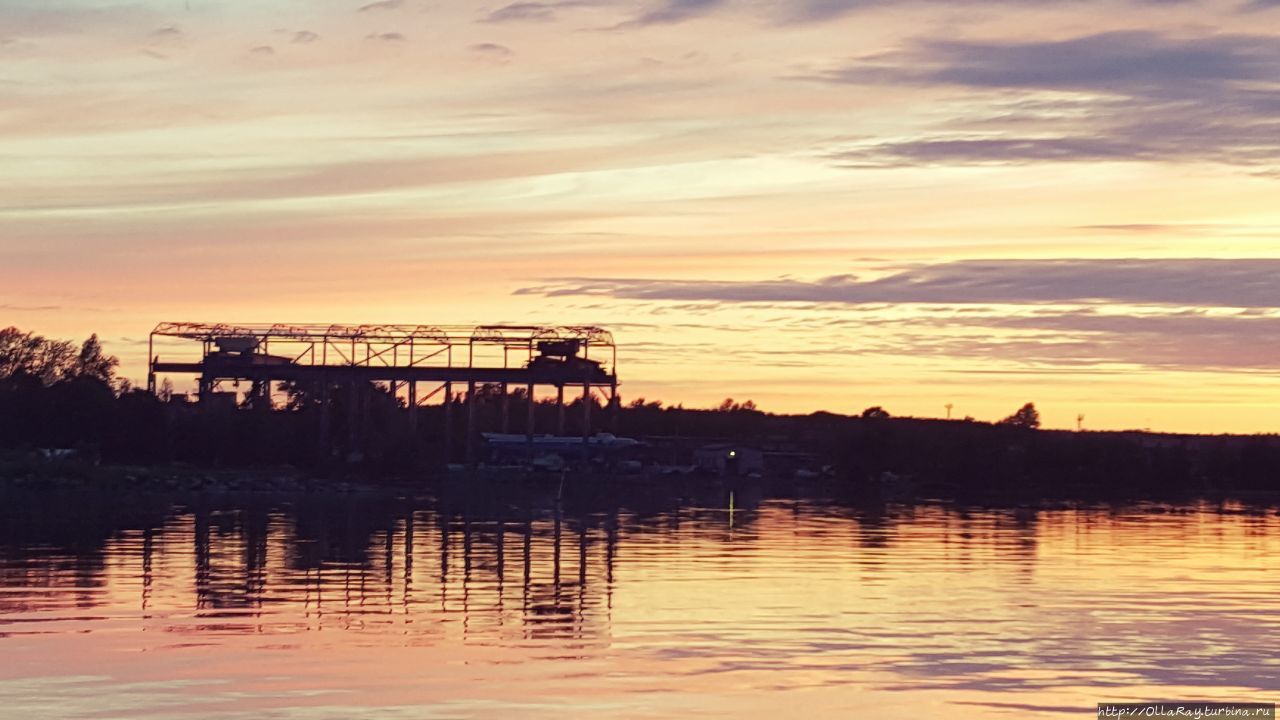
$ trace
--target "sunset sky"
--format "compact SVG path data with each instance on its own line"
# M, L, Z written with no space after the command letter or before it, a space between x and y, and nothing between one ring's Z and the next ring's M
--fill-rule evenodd
M0 323L68 339L98 332L130 378L143 379L148 331L159 321L602 324L616 333L624 401L642 397L695 406L750 398L766 410L856 412L875 404L901 415L999 418L1034 400L1049 427L1130 428L1214 432L1280 432L1280 0L1185 1L563 0L483 3L440 0L3 0L0 4Z

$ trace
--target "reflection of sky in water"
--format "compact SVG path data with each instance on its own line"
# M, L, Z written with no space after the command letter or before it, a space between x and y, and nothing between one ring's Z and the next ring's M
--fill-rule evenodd
M859 508L829 501L737 498L733 514L718 490L681 503L629 491L614 499L567 497L562 508L532 492L515 497L215 499L173 505L156 497L122 502L11 502L3 512L0 608L0 702L13 717L277 717L281 718L555 716L566 708L601 716L788 715L799 707L818 715L876 708L876 716L1074 714L1100 700L1191 698L1261 700L1280 690L1280 596L1273 570L1280 516L1213 507L979 510L932 507Z

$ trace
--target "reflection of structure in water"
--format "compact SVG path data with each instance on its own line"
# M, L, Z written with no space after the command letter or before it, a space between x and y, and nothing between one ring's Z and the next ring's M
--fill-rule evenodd
M718 491L680 497L643 486L583 488L557 502L552 491L506 485L501 492L464 485L440 487L438 499L408 498L389 494L245 496L184 495L180 506L167 495L90 498L57 506L42 495L0 506L0 581L9 591L0 596L0 612L35 612L67 606L140 612L145 629L177 634L267 634L358 629L432 642L446 633L484 640L543 638L570 639L587 645L608 638L619 544L629 535L642 536L687 524L729 527L724 511L691 514L688 508L727 507L727 497ZM748 526L755 501L738 492L736 528Z
M392 502L353 510L339 501L298 500L302 506L285 511L253 506L224 509L193 507L163 519L157 527L126 531L96 551L76 555L84 564L65 577L86 590L80 606L94 607L96 589L116 583L105 578L116 571L139 580L136 597L142 610L195 611L189 622L173 622L167 612L156 615L161 630L178 633L265 633L262 617L296 617L300 632L355 628L431 636L442 633L442 624L460 623L464 637L498 634L503 637L597 639L607 635L620 511L566 521L558 511L528 511L521 517L454 514ZM31 581L47 599L55 581L33 577ZM0 574L19 588L26 583L7 572Z

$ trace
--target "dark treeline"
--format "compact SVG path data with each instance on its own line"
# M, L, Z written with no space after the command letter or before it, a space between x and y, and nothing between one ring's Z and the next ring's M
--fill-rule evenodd
M497 385L480 385L473 399L457 395L447 408L438 401L418 408L415 418L385 384L335 384L325 389L312 384L276 383L273 404L263 403L260 388L244 387L235 407L206 407L184 401L166 381L155 395L116 376L117 358L105 354L95 335L78 345L11 328L0 330L0 448L33 452L45 449L73 450L80 456L118 464L187 463L214 466L289 464L313 470L336 466L393 472L442 468L447 461L460 462L466 454L468 402L475 402L476 428L485 431L525 432L530 400L522 387L503 396ZM591 431L623 431L633 435L683 434L698 437L761 437L766 416L749 403L727 404L718 410L685 410L637 400L612 412L593 399ZM534 403L535 430L542 433L556 431L561 420L554 400L540 399ZM583 399L568 397L564 409L564 431L570 435L583 433Z
M1082 432L1042 430L1011 422L989 423L898 418L874 419L832 417L828 451L848 478L884 479L888 475L909 478L917 493L945 496L1054 497L1110 496L1157 497L1232 495L1280 492L1280 439L1275 436L1200 436L1166 435L1138 432Z
M1127 432L1074 432L1041 430L1035 407L1029 403L999 423L896 418L877 406L853 417L820 412L809 415L774 415L729 399L714 409L693 409L636 399L612 411L597 404L591 411L593 429L652 440L681 439L689 448L703 441L726 440L781 454L806 456L811 467L827 466L830 480L848 487L875 489L903 485L919 493L953 495L1194 494L1280 491L1280 438L1273 436L1190 436ZM66 448L105 463L143 465L177 462L216 467L287 464L322 474L332 470L401 473L441 470L449 460L462 461L466 446L467 398L454 398L450 422L439 402L419 408L415 418L383 385L328 387L328 410L322 409L318 387L281 386L269 407L249 388L238 408L208 408L170 400L168 388L156 396L116 377L117 359L106 354L95 335L78 345L8 328L0 331L0 449L32 453L45 448ZM496 386L481 386L475 398L478 429L523 433L528 412L528 396L518 388L504 399ZM560 419L554 402L540 400L534 404L535 430L554 433ZM565 406L565 432L582 433L582 399L576 397Z

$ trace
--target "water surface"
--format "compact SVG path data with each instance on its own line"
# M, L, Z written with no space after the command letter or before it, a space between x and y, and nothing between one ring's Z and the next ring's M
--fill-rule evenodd
M568 488L558 503L553 488L339 496L224 496L100 498L81 494L5 496L0 522L0 718L312 718L709 717L1080 717L1098 702L1180 698L1273 701L1280 692L1280 520L1273 509L1210 505L978 509L939 505L860 506L817 496L779 498L762 491L647 491Z

